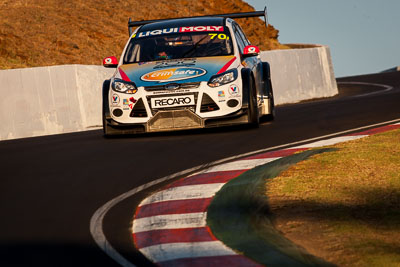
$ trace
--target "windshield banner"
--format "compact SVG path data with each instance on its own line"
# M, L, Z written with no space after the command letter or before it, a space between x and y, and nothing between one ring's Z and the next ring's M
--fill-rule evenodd
M151 31L141 32L132 36L132 38L138 37L137 38L143 37L154 36L164 34L176 33L195 32L223 32L225 27L221 26L188 26L186 27L179 27L173 28L159 29Z

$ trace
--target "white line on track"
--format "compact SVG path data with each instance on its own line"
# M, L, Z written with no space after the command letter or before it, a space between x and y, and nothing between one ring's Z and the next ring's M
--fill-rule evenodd
M172 243L156 245L140 249L141 252L146 255L151 255L152 260L156 262L160 262L177 259L186 258L209 257L216 256L220 256L237 255L234 251L226 246L220 241L209 241L205 242L185 243Z
M344 84L359 85L363 85L381 87L385 88L384 90L378 91L373 92L359 95L351 96L349 97L351 98L355 98L368 96L378 94L389 91L395 88L393 87L388 85L372 83L360 82L337 82L337 84Z
M277 158L267 158L257 159L243 160L227 163L209 168L202 172L203 173L207 173L225 171L246 170L254 168L258 166L263 165L274 160L279 159L279 157Z
M215 193L219 191L224 184L225 183L214 183L210 184L206 184L188 185L169 188L165 190L160 191L150 196L142 201L139 206L143 206L149 204L167 201L189 199L198 199L209 198L215 195Z
M135 219L132 228L132 233L138 233L148 231L170 229L197 228L206 226L206 222L207 212L200 212L198 213L189 213L177 214L163 215L159 215L137 219Z
M361 127L326 135L309 139L271 147L238 155L215 161L208 164L201 165L152 181L130 190L112 199L99 208L93 215L90 221L90 231L93 238L97 245L109 256L121 265L132 267L136 266L127 260L112 247L108 240L107 240L103 231L103 220L108 211L119 203L141 191L150 187L171 179L184 176L197 171L230 161L241 158L257 154L303 144L309 142L313 142L319 140L333 137L372 128L390 124L400 123L400 117L398 119Z
M358 139L368 136L366 135L358 135L356 136L343 136L332 138L325 140L318 141L311 143L306 144L294 147L295 148L311 148L327 146L333 145L335 144Z

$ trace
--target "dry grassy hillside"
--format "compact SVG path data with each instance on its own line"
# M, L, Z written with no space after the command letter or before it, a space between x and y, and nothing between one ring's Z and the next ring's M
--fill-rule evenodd
M128 37L127 21L130 16L134 20L140 20L212 14L253 11L252 7L240 0L176 0L172 2L165 0L37 0L0 0L0 69L66 64L101 64L102 58L112 55L119 56ZM267 31L260 18L249 18L237 20L247 34L252 43L258 45L263 49L273 49L282 48L277 39L279 32L270 25Z

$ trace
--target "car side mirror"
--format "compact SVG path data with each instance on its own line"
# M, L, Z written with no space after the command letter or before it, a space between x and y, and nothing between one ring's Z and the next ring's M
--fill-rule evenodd
M112 56L111 57L107 57L103 59L103 66L107 68L117 68L118 64L118 61L116 57Z
M260 52L260 50L257 46L249 45L245 47L243 51L243 56L246 57L258 56Z

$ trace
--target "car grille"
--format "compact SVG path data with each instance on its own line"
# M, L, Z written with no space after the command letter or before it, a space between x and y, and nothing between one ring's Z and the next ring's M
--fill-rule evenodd
M205 112L209 112L219 110L219 108L217 104L212 100L210 96L204 93L202 99L201 105L200 112L204 113Z
M173 90L186 89L194 89L199 87L200 86L200 82L191 82L187 83L172 83L161 85L151 86L147 86L143 88L147 91L153 91L168 90L166 87L172 85L177 87Z
M143 101L142 98L140 98L133 108L130 114L130 117L148 117L147 112Z

